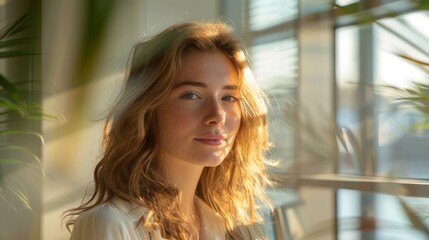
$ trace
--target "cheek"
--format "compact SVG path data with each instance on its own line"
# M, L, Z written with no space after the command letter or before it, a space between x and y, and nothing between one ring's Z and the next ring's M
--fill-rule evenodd
M240 127L241 121L241 111L237 108L230 113L229 122L229 127L231 131L239 132L238 131Z
M174 104L165 107L159 111L158 120L159 124L159 128L161 132L167 132L171 134L175 133L176 134L180 134L180 132L185 131L187 127L191 126L195 120L195 114L193 108L187 108L182 106L174 105Z
M196 117L198 113L196 109L190 106L188 106L174 105L173 107L169 109L170 113L171 121L175 121L179 126L186 126L194 121L195 121Z

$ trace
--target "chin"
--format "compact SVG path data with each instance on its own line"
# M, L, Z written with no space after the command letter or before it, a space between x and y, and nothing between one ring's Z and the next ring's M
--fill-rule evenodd
M204 167L216 167L220 165L224 160L225 158L220 159L218 158L214 159L208 159L201 161L196 162L196 164L200 165Z

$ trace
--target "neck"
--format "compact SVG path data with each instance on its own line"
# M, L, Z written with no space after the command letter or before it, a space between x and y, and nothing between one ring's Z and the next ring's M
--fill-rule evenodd
M166 173L168 183L174 186L178 189L180 194L179 211L186 216L190 218L194 225L197 230L198 228L198 233L201 237L201 229L200 214L195 202L195 194L196 190L203 168L202 166L198 166L191 164L185 162L180 164L168 164L163 167Z
M195 207L195 192L204 166L200 166L176 159L169 159L168 163L164 161L161 161L161 165L165 172L168 183L174 186L178 189L181 196L179 204L179 208L181 212L189 216L196 216Z

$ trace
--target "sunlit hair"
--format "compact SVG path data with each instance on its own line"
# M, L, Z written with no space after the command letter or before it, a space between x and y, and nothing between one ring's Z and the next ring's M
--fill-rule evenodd
M224 219L228 239L257 239L256 233L256 224L262 220L257 207L261 203L268 203L265 193L265 187L270 183L266 175L266 166L263 153L268 149L267 119L266 98L253 81L244 50L239 41L233 36L231 27L221 22L206 23L196 22L188 22L172 26L148 40L136 45L130 70L122 93L106 121L104 140L104 155L95 168L94 176L95 188L93 193L81 206L69 211L67 216L72 216L67 223L68 228L74 224L74 217L79 214L116 197L145 207L149 212L139 220L148 230L160 229L163 236L169 239L189 239L197 234L189 219L178 212L178 203L181 196L176 188L168 184L158 162L159 146L157 131L156 110L167 98L174 87L177 74L181 68L184 55L190 51L222 51L236 67L239 78L241 117L241 124L231 151L219 166L205 168L199 181L196 194L216 211Z

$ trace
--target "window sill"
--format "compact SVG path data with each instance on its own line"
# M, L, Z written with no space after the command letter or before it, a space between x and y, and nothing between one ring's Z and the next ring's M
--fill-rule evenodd
M315 174L313 175L304 175L296 177L292 177L280 178L278 182L279 186L299 187L306 186L323 187L335 189L345 189L361 191L381 193L401 196L424 197L429 197L429 181L423 180L380 177L351 176L347 176L338 174Z

